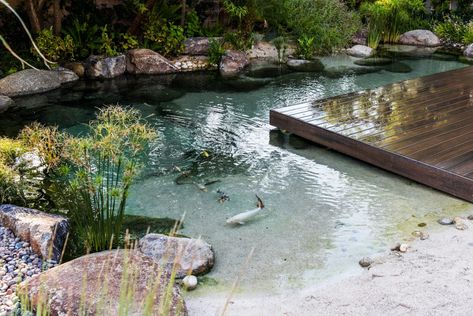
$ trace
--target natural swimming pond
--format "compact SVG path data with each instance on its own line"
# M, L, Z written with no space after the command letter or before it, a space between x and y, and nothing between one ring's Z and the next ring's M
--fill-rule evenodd
M3 114L0 120L2 134L13 135L24 125L35 120L47 124L56 124L73 132L80 132L83 123L93 118L95 109L103 104L118 103L139 108L159 132L159 141L153 150L150 163L132 191L128 205L129 213L157 217L179 218L186 213L182 234L194 237L200 236L212 245L216 253L216 265L208 276L217 282L216 289L227 287L237 276L251 248L256 247L249 265L245 267L241 282L244 289L277 291L282 288L296 287L344 272L363 256L385 250L392 241L407 235L423 222L430 226L438 216L448 213L465 211L471 205L464 202L289 135L271 130L268 119L270 109L382 85L393 82L467 66L456 61L432 59L406 59L401 62L411 68L412 72L392 72L384 70L366 74L324 75L313 73L285 73L273 68L255 71L246 78L238 80L223 80L213 73L204 73L135 78L126 77L100 82L80 82L68 88L42 95L16 100L21 107ZM240 227L225 226L226 219L238 213L256 207L255 193L261 196L267 207L258 218ZM352 61L347 57L332 57L322 60L327 64L344 65ZM230 196L228 201L220 204L218 189ZM181 178L176 166L191 173L189 177ZM197 185L219 180L202 191Z

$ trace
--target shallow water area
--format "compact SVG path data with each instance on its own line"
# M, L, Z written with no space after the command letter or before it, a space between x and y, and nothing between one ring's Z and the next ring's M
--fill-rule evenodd
M436 218L449 214L460 214L472 209L470 204L292 136L272 129L268 122L270 109L379 86L393 82L463 67L459 62L428 59L406 59L401 62L410 67L412 72L391 72L381 69L367 74L332 76L314 73L283 73L271 78L256 78L225 81L210 73L135 78L125 77L110 81L82 83L44 95L20 99L17 103L28 109L13 109L0 119L3 134L13 135L26 123L35 120L48 124L58 124L74 133L81 133L83 123L93 118L94 108L107 103L127 104L138 108L159 133L159 141L154 144L150 162L132 190L128 205L128 213L155 217L170 217L178 219L185 213L183 235L201 237L213 246L217 261L205 284L191 295L197 296L212 291L228 291L233 280L240 276L240 291L262 291L269 293L299 287L335 276L355 268L360 257L386 251L392 242L405 238L423 222L427 223L427 229L434 227ZM262 198L266 207L255 219L243 225L231 226L225 224L226 219L238 213L255 208L256 194ZM353 57L331 57L321 59L328 67L353 66ZM220 204L218 190L225 192L230 199ZM242 266L252 248L256 249L247 266ZM214 181L219 181L206 186L207 192L201 191L201 186ZM184 178L176 168L190 173Z

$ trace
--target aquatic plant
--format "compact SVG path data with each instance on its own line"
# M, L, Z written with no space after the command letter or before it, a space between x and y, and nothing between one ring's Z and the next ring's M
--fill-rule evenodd
M419 22L419 17L424 14L425 8L422 0L377 0L373 2L366 2L361 5L360 10L363 16L368 19L368 32L373 34L371 35L373 40L380 36L384 42L389 43L397 42L401 34L415 27Z
M288 47L287 40L285 36L279 36L275 38L274 38L272 42L277 50L278 57L278 61L279 63L283 63L286 57L286 52Z
M208 59L210 64L218 65L219 64L222 57L225 53L225 47L224 49L223 44L220 40L216 39L210 39L209 44Z
M296 54L301 57L307 60L309 60L313 58L315 47L315 37L310 37L306 35L303 35L297 39L298 46L297 47Z

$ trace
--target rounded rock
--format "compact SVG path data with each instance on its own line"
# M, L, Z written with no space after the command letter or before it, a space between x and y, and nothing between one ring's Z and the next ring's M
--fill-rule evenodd
M367 267L371 266L371 263L372 265L374 261L370 258L368 257L364 257L359 261L359 265L364 268L368 268Z
M437 221L440 225L453 225L454 223L453 219L449 218L442 218Z
M193 275L189 275L185 277L184 277L182 281L184 288L189 291L193 290L197 287L198 281L197 277Z

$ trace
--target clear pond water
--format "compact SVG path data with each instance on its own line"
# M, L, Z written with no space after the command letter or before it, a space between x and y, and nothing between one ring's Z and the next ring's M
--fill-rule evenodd
M128 205L128 213L157 217L179 218L185 213L183 234L204 239L214 246L216 257L215 267L208 277L213 279L202 291L227 289L237 276L245 259L254 246L255 252L241 278L242 291L254 290L275 291L284 288L299 287L341 273L357 266L357 261L363 256L386 250L393 241L405 238L423 221L431 229L439 216L470 210L470 204L292 136L274 131L268 123L270 109L377 86L466 66L458 62L429 59L407 59L402 62L414 69L408 73L394 73L383 70L361 75L341 75L334 78L312 73L289 73L271 78L257 78L225 81L213 73L206 73L134 78L126 77L100 82L83 82L47 94L16 100L21 107L6 113L0 118L0 131L6 135L15 135L22 126L34 120L47 124L56 124L74 133L80 132L84 123L93 118L95 109L103 104L118 103L139 108L159 132L159 142L154 146L149 165L133 188ZM262 197L266 207L261 216L243 226L233 227L225 225L226 218L256 206L255 193ZM175 180L179 175L174 166L191 171L191 177L182 180L201 184L214 180L220 180L203 192L194 184L177 184ZM332 65L348 65L353 61L346 57L324 58L324 63ZM229 202L219 203L217 190L224 191L230 198ZM256 70L252 77L265 77L264 73Z

